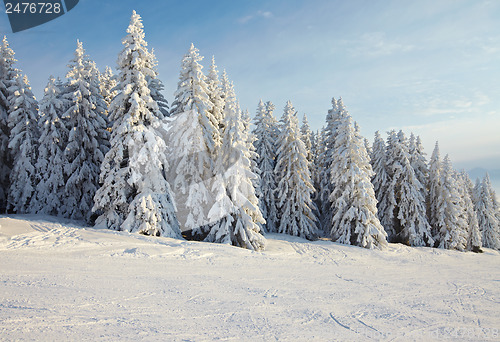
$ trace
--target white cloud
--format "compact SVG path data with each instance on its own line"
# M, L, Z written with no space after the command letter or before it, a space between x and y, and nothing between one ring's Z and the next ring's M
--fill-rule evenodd
M238 19L238 22L241 24L245 24L255 19L261 18L268 19L274 17L273 13L269 11L264 11L260 10L256 12L256 13L245 16Z
M388 39L385 33L381 32L369 32L362 35L357 39L351 40L343 40L342 44L347 47L348 51L353 55L358 56L366 56L373 57L386 56L398 53L404 53L409 52L415 49L415 45L400 42Z

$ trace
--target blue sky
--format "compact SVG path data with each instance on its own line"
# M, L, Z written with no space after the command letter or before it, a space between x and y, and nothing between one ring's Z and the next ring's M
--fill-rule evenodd
M422 137L426 151L430 156L435 141L439 140L442 156L448 152L457 167L500 169L500 1L422 0L411 1L351 0L264 1L260 0L216 1L181 1L81 0L77 7L62 17L36 28L12 34L5 13L0 14L0 34L6 34L18 60L18 65L29 77L36 96L40 97L49 75L64 76L79 38L88 52L102 70L107 65L113 67L133 8L142 16L149 46L154 48L159 61L160 77L165 85L165 96L171 102L177 82L181 58L192 42L199 48L207 66L212 54L221 70L225 68L234 82L242 107L254 113L260 98L274 102L277 108L275 115L281 116L286 100L290 99L300 114L306 113L313 129L322 127L332 97L342 97L350 113L360 125L363 134L372 142L375 130L385 132L393 128L414 132Z

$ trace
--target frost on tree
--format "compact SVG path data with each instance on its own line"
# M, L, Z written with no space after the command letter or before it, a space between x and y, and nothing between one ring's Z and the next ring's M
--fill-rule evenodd
M389 180L386 168L387 168L386 161L386 146L384 141L377 130L376 132L371 155L371 163L374 174L372 179L372 183L374 187L374 190L377 201L378 215L380 221L383 226L386 224L391 225L392 215L385 215L389 208L394 208L395 202L394 194L387 193L387 189L389 185Z
M364 146L364 142L352 123L352 119L345 109L344 104L339 104L339 109L342 113L336 128L336 136L330 169L331 184L335 184L334 189L330 195L329 199L332 204L333 217L329 227L332 240L340 243L349 244L372 249L382 249L387 247L387 235L377 216L376 200L371 179L373 173L368 154Z
M109 135L105 113L106 105L100 92L97 69L94 62L86 55L82 43L78 41L74 58L70 61L65 92L62 97L67 100L69 106L63 115L65 123L69 130L68 141L65 150L66 163L64 168L64 172L66 181L64 194L65 198L60 214L64 217L90 222L94 202L93 199L99 185L100 166L109 147Z
M10 131L10 137L8 146L11 152L13 163L12 171L10 175L10 186L8 198L8 208L17 213L26 213L31 211L31 207L30 203L35 190L35 165L37 158L38 140L39 136L38 125L38 104L33 94L29 85L27 77L19 75L15 79L14 83L9 89L12 95L8 98L10 105L10 112L8 116L8 123Z
M277 146L276 174L278 182L276 191L277 199L277 206L280 213L280 222L278 228L278 232L310 239L314 239L317 235L316 218L313 213L314 205L311 198L314 188L311 182L309 167L307 159L307 152L300 133L297 114L290 101L287 101L281 121L281 130L278 137Z
M461 204L463 211L462 215L466 223L467 233L467 239L466 250L476 252L482 252L481 247L482 247L481 234L475 210L474 211L473 196L474 186L468 175L464 170L457 175L457 188L461 197Z
M62 99L60 95L60 89L56 84L56 80L51 76L44 91L44 95L40 103L40 135L39 142L38 159L36 163L36 172L38 179L34 198L32 201L32 210L37 213L41 213L53 215L58 215L60 210L64 203L65 199L64 193L65 185L64 169L65 161L64 151L67 143L68 135L68 130L61 120L61 116L66 105L67 100Z
M277 180L275 174L276 152L277 127L273 112L275 108L271 102L264 103L260 100L254 120L255 128L253 133L256 138L254 144L257 157L256 162L257 166L260 171L260 183L259 206L263 216L266 221L264 228L269 232L276 232L278 223L278 215L275 192Z
M307 160L309 163L310 167L313 162L312 147L312 135L306 114L304 114L301 129L301 137L305 145L305 146L307 153Z
M14 83L18 72L14 67L15 60L14 55L14 51L10 48L5 35L0 46L0 211L4 211L7 206L7 200L9 185L9 181L12 165L12 161L11 154L8 147L10 132L8 124L8 114L10 110L9 100L8 99L11 95L11 87Z
M476 210L479 228L482 234L482 245L485 247L500 250L500 223L497 216L498 211L498 207L496 206L492 196L492 190L489 185L490 183L488 173L481 182L477 182L475 189L475 210Z
M224 127L224 108L225 104L224 97L225 97L222 90L222 86L220 81L218 72L214 57L212 57L211 63L207 77L207 84L208 96L211 104L209 112L213 118L215 127L214 132L213 138L214 142L214 149L219 149L222 144L222 131Z
M439 248L452 249L461 251L465 251L467 246L468 231L467 222L464 213L462 198L457 187L460 185L455 178L455 171L452 167L448 154L443 160L441 178L441 195L442 197L441 206L436 207L437 217L437 224L440 228L439 235Z
M248 157L248 139L238 105L231 85L226 84L225 95L226 106L224 112L225 122L223 132L222 147L216 162L216 178L221 180L225 187L217 189L216 182L214 184L216 195L215 201L209 213L213 223L204 241L224 243L253 250L262 250L265 246L265 239L260 233L259 224L265 223L258 206L258 202L253 184L253 180L257 177L251 170L251 163ZM218 218L228 212L223 218Z
M411 133L409 141L409 147L410 163L414 170L416 176L419 181L423 186L422 190L422 194L426 199L428 192L428 176L429 172L428 168L428 164L425 158L425 154L421 140L419 136L415 137L413 133Z
M318 197L321 204L319 210L321 214L321 222L323 227L329 227L330 225L333 214L331 211L332 204L329 199L330 194L334 189L335 185L331 183L331 179L330 166L333 158L335 141L337 134L337 128L342 119L341 117L344 112L340 109L343 105L342 99L336 100L332 97L332 108L328 112L326 118L326 126L323 132L322 141L324 146L321 148L322 154L318 157L320 158L319 171L319 177L320 181Z
M391 196L387 210L382 214L388 216L384 220L386 230L390 241L401 242L411 246L433 246L434 242L433 238L431 237L430 226L427 219L425 201L422 190L423 186L417 178L414 170L410 163L407 141L403 132L401 130L397 135L395 131L390 131L387 144L387 172L390 180L387 189L387 193Z
M158 74L157 67L158 63L156 57L154 53L154 48L149 53L149 58L147 67L151 72L146 75L146 80L148 84L148 88L150 89L150 94L153 99L157 103L159 112L158 111L157 115L160 119L169 116L169 110L168 103L164 96L162 92L164 88L163 82L158 78Z
M112 101L109 112L110 120L114 122L111 137L111 146L104 158L101 168L100 181L102 185L94 197L95 202L93 210L101 215L96 220L96 226L118 230L123 230L157 236L182 237L175 213L175 208L168 183L164 176L168 166L165 154L165 143L157 132L161 116L157 102L152 98L146 76L153 76L154 72L147 62L150 57L144 38L143 26L139 15L134 11L125 37L122 41L124 47L118 57L118 85L119 93Z
M440 233L441 227L440 222L440 214L439 209L444 207L443 201L444 199L443 195L442 174L442 162L440 157L439 146L437 141L429 163L429 170L428 187L429 189L427 202L428 210L428 219L432 228L431 232L432 236L436 243L436 245L439 244Z
M214 139L219 133L218 123L215 117L210 111L212 107L209 96L209 91L206 79L202 72L202 66L198 63L204 58L199 55L198 50L192 44L187 53L182 59L178 87L175 93L175 99L172 106L171 116L175 120L172 125L169 143L176 162L171 169L169 178L173 187L178 207L178 216L184 230L191 231L193 236L201 238L206 234L209 222L207 216L212 201L210 189L210 182L214 175L214 160L217 154L216 145Z
M106 104L106 115L108 115L108 108L113 99L117 94L118 92L116 88L117 84L117 80L113 73L111 68L108 66L106 66L104 73L99 73L99 78L100 92L103 99Z

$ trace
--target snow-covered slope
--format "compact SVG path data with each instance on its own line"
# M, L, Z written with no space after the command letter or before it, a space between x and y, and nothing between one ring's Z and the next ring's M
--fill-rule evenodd
M426 248L414 248L393 244L388 251L374 251L322 241L313 242L282 235L267 235L268 245L265 252L254 252L230 246L152 237L81 227L77 224L48 217L22 216L0 216L0 340L89 340L208 341L212 340L237 341L362 341L367 340L424 341L444 339L452 340L498 340L500 300L500 257L498 252L488 250L483 254L464 253Z

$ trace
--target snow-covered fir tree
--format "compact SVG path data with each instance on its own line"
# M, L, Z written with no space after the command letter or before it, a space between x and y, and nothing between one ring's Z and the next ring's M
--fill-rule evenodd
M181 234L175 211L175 206L165 174L169 166L165 155L166 145L157 132L162 115L157 103L151 96L146 76L154 77L154 72L147 62L150 55L147 49L141 18L134 10L123 43L124 47L118 57L118 85L119 93L112 101L109 111L110 120L114 122L111 137L111 146L105 157L101 167L100 181L102 185L94 197L95 201L93 211L101 215L96 220L97 226L118 230L125 230L150 235L158 235L180 238Z
M104 73L99 73L99 78L100 92L106 104L106 116L108 113L108 108L113 99L118 93L117 88L116 90L117 82L116 78L112 70L109 66L106 66Z
M60 89L56 84L56 80L51 76L44 91L44 95L39 105L40 113L40 135L39 142L38 159L36 163L36 172L38 179L34 198L31 202L33 211L39 213L54 215L58 215L60 210L63 206L65 199L64 192L65 186L64 167L66 159L64 153L69 133L67 128L63 123L61 119L67 100L61 98Z
M372 147L371 147L369 142L367 138L363 138L364 144L364 146L367 152L371 159L372 150Z
M444 201L442 185L442 162L440 157L439 146L437 141L429 163L429 170L428 187L429 189L427 201L428 211L428 219L432 228L431 233L437 245L439 242L441 227L439 223L439 215L440 217L439 208L443 208L443 199Z
M464 213L462 198L458 189L459 183L457 183L455 176L455 171L452 166L448 155L443 159L441 178L441 197L442 195L441 207L437 207L437 224L440 228L439 235L439 248L452 249L462 251L466 250L467 245L468 231L467 222Z
M433 246L434 242L431 236L431 228L427 220L426 211L425 198L422 190L423 186L417 178L414 170L410 163L407 140L402 130L397 135L395 131L390 131L387 144L387 171L389 179L388 187L386 191L390 198L387 202L388 206L383 214L385 226L390 241L398 241L411 246Z
M260 233L259 224L265 223L257 203L253 181L257 176L251 170L251 162L248 156L248 138L245 132L244 122L241 118L241 113L235 97L232 85L226 84L224 92L225 98L223 141L221 152L218 156L216 164L216 178L222 177L221 183L225 185L224 189L213 189L218 191L216 195L216 201L209 212L209 216L214 218L215 224L212 224L205 241L231 244L237 246L253 250L262 250L265 246L265 239ZM222 219L218 219L223 213L228 213Z
M149 62L148 69L152 71L146 76L146 80L148 84L148 88L150 89L150 94L153 99L157 103L159 110L158 116L161 120L165 117L169 116L169 110L168 103L164 96L162 92L164 88L163 82L158 78L158 73L157 68L158 62L154 53L154 48L149 53Z
M171 183L174 189L180 215L179 219L186 230L192 230L193 236L204 237L208 228L208 223L207 215L212 201L210 189L210 181L214 175L214 163L217 153L215 138L219 133L218 123L215 117L210 111L212 107L209 96L209 90L199 62L204 58L199 53L192 43L187 53L182 59L178 87L176 91L171 114L175 121L171 130L172 134L170 141L172 151L177 160L176 165L172 165Z
M297 114L290 101L288 101L284 109L283 115L281 119L281 130L277 142L277 158L275 171L278 181L276 192L277 198L277 205L280 215L280 222L278 228L278 232L310 239L315 238L317 234L316 219L313 212L314 206L311 197L314 190L311 180L305 145L301 138Z
M69 107L63 115L65 123L69 130L68 141L65 150L66 165L64 169L65 179L65 199L60 214L64 217L90 222L94 201L93 199L99 185L100 166L109 147L109 135L105 113L106 105L100 92L97 68L85 53L82 42L78 41L74 57L68 66L69 70L66 76L68 80L62 97L67 100Z
M428 177L429 175L428 164L425 157L425 154L421 140L419 136L415 137L411 132L409 140L409 149L410 163L414 170L416 176L419 181L423 186L422 191L422 195L427 198L428 191L427 187L428 185Z
M15 81L18 71L13 67L16 61L14 57L14 51L10 48L6 37L4 36L0 46L0 211L4 211L7 207L7 200L9 188L9 179L12 167L12 161L11 154L8 147L10 132L8 121L8 114L10 110L10 106L8 98L12 95L10 90Z
M330 166L332 162L332 156L334 152L334 149L337 127L340 121L340 116L342 112L340 108L343 104L342 99L336 100L332 97L332 108L328 112L326 118L326 126L323 131L321 140L322 142L321 154L319 156L320 162L318 165L319 182L318 189L318 199L320 203L318 210L320 211L321 217L320 221L323 227L329 227L332 218L332 214L331 210L332 204L329 199L330 194L334 189L334 184L331 184Z
M384 141L380 135L379 131L375 131L375 137L372 149L371 159L371 163L374 174L372 181L374 188L375 195L377 200L378 216L383 226L386 224L391 225L392 216L388 215L384 215L387 211L389 207L395 206L395 201L394 194L387 193L387 189L389 185L389 179L387 174L386 155L386 146Z
M500 223L497 217L497 212L498 208L495 208L495 204L492 199L489 177L487 173L482 181L478 181L474 190L475 194L474 198L475 202L474 205L477 216L480 232L481 230L482 245L485 247L500 250Z
M215 59L212 55L211 63L207 77L207 86L208 94L211 105L210 112L214 119L215 128L213 137L214 143L214 147L216 150L219 149L222 144L222 133L224 122L224 112L225 102L223 97L219 75L217 67L215 63Z
M306 114L304 114L303 117L302 125L300 129L301 131L301 137L305 145L305 146L307 153L307 160L310 166L313 162L312 145L312 135Z
M264 103L260 100L254 120L255 128L253 132L256 138L254 144L256 153L258 157L256 161L258 169L260 170L260 186L259 207L266 222L264 226L268 232L276 232L278 221L278 214L276 206L276 198L275 194L276 184L276 177L274 172L276 155L276 143L277 133L276 122L273 115L274 105L270 102Z
M464 170L457 175L457 188L461 197L461 204L463 211L463 215L466 222L467 230L467 243L466 248L468 251L481 252L482 243L481 240L481 233L479 229L479 226L472 198L474 189L474 186L468 174Z
M497 199L497 197L492 185L490 178L488 173L485 174L484 181L485 183L488 188L488 193L489 191L494 210L496 214L497 219L500 226L500 205ZM500 230L499 233L500 235Z
M387 247L387 235L377 216L376 200L371 178L373 174L369 156L359 133L354 127L350 116L342 104L339 108L342 112L336 128L336 137L330 170L331 184L335 184L334 189L330 195L329 199L332 204L333 217L330 226L330 235L332 240L340 243L356 245L361 247L381 249Z
M10 111L8 117L8 123L10 131L9 147L13 164L12 171L10 174L10 186L8 198L8 208L17 213L26 213L31 211L31 207L30 203L34 193L36 184L36 177L35 166L37 159L38 141L39 137L38 124L38 104L31 90L28 80L26 76L19 75L15 78L15 82L10 88L11 95L8 100L10 104Z

